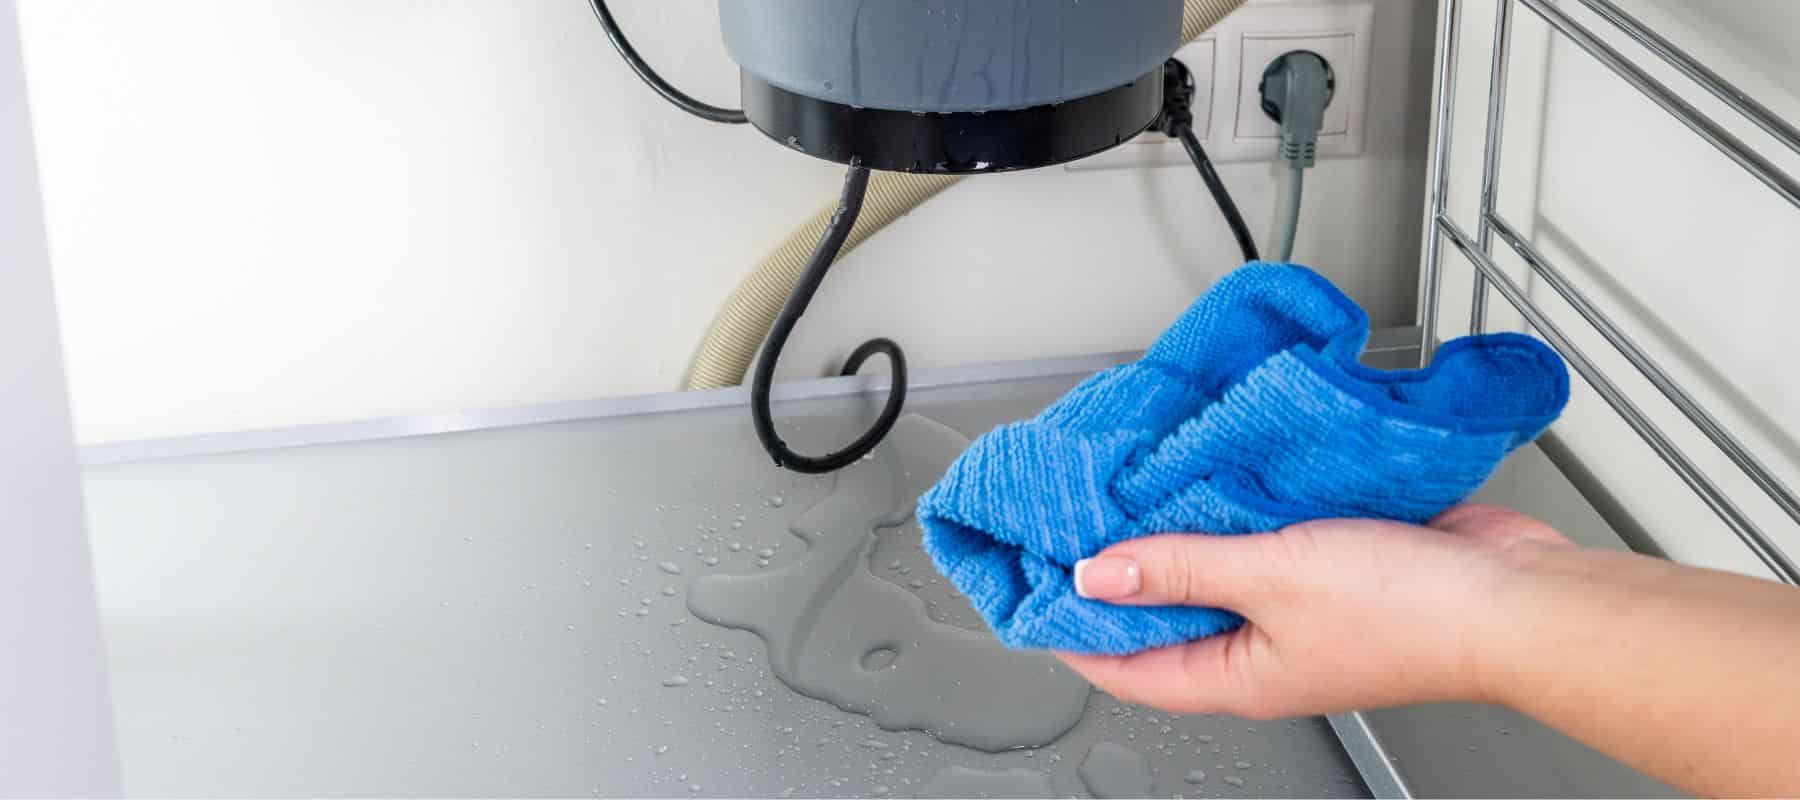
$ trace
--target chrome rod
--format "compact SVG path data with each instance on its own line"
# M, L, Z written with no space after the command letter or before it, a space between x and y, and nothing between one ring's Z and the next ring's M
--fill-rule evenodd
M1591 31L1545 0L1518 0L1551 26L1598 60L1763 183L1778 193L1791 204L1800 209L1800 183L1744 143L1594 35Z
M1328 715L1327 720L1363 780L1370 795L1374 798L1404 800L1415 797L1399 771L1396 762L1388 753L1362 711Z
M1796 523L1800 523L1800 499L1674 380L1638 345L1568 280L1566 276L1501 216L1493 213L1488 220L1504 241L1578 313L1606 339L1653 385L1702 432L1779 507Z
M1800 130L1654 31L1620 9L1611 0L1579 0L1589 9L1728 105L1792 151L1800 154Z
M1786 583L1800 586L1800 568L1749 519L1636 404L1631 401L1539 307L1526 296L1522 289L1447 216L1439 215L1434 224L1456 247L1544 337L1646 443L1752 551L1758 558Z
M1450 150L1456 74L1456 52L1459 18L1459 0L1442 0L1440 34L1434 102L1436 111L1436 141L1430 164L1431 188L1426 234L1423 282L1420 314L1421 342L1419 357L1421 366L1429 364L1435 352L1442 274L1442 235L1433 221L1443 215L1447 207Z
M1495 30L1490 76L1483 167L1480 192L1481 214L1477 229L1477 243L1484 253L1492 255L1492 231L1487 219L1496 211L1504 116L1512 23L1512 0L1497 0ZM1488 288L1484 276L1477 270L1473 274L1470 331L1476 334L1484 332L1487 324Z

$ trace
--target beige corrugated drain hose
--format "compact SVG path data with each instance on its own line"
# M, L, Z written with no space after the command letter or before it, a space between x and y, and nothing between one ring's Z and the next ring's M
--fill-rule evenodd
M707 389L739 385L765 337L800 275L837 204L835 200L828 203L787 236L777 248L763 258L730 295L700 343L685 380L685 389ZM879 230L962 179L958 176L925 175L879 172L872 174L863 210L840 254L840 259ZM1191 41L1246 2L1242 0L1186 0L1182 28L1183 43Z

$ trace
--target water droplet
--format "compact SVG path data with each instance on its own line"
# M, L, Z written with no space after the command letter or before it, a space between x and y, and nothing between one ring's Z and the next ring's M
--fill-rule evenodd
M1193 769L1188 772L1184 778L1185 782L1191 784L1201 784L1205 782L1208 774L1202 769Z
M675 587L666 586L661 589L661 593L665 596L673 596L677 593Z
M1236 776L1227 776L1222 780L1226 783L1234 787L1242 787L1245 785L1245 781L1241 778Z
M581 585L585 588L591 588L594 583L590 580L583 580Z
M877 739L869 738L861 742L861 746L868 749L886 750L889 746L887 743Z
M697 793L702 790L702 786L699 784L690 784L688 787L688 791L691 793Z
M570 625L566 625L566 630L571 631L576 631L576 626L572 624L568 624Z
M1253 766L1251 762L1240 760L1233 763L1234 768L1242 770L1251 768Z
M630 580L627 578L620 578L617 583L622 586L626 586L630 584Z
M1214 741L1214 737L1206 734L1200 734L1195 737L1198 742L1207 743Z
M666 678L662 681L662 685L666 687L680 687L687 686L689 681L685 676L677 674Z
M917 579L913 579L909 581L909 586L916 589L924 587L925 583L923 580Z
M734 530L742 529L744 522L741 520L735 520L731 522L729 527Z
M732 552L740 552L743 548L743 544L737 541L733 541L728 544L728 549Z
M779 508L783 506L785 502L783 495L777 494L768 498L767 503L770 508Z
M648 608L639 608L636 612L636 616L643 617L648 616L649 612Z
M763 548L758 550L756 554L759 559L763 559L765 560L770 559L776 554L773 548Z
M891 570L898 570L901 566L901 562L897 560L892 560L887 564L887 568Z
M643 549L647 546L644 540L638 539L640 540L634 540L634 547L637 549Z
M660 756L666 754L670 749L670 745L658 745L654 750L655 755Z
M659 569L668 574L675 575L681 574L681 568L672 562L665 561L659 564Z

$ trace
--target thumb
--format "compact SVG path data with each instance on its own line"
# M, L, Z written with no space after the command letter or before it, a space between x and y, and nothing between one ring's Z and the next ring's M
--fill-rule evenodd
M1202 605L1246 611L1284 583L1294 557L1290 531L1242 535L1167 534L1124 541L1074 565L1075 590L1083 597L1121 605Z

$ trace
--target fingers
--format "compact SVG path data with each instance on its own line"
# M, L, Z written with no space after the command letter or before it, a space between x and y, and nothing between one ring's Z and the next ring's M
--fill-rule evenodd
M1075 587L1080 596L1122 605L1206 605L1243 611L1255 604L1256 596L1267 591L1276 580L1287 572L1285 561L1289 548L1274 540L1289 534L1280 533L1225 536L1194 534L1168 534L1131 540L1114 546L1075 565Z
M1167 534L1122 542L1074 565L1075 589L1081 596L1120 605L1194 605L1222 607L1251 616L1270 600L1289 594L1297 587L1345 578L1344 561L1371 558L1370 554L1410 552L1403 547L1450 541L1417 526L1376 520L1346 519L1316 521L1290 526L1278 532L1240 535ZM1431 522L1429 528L1467 539L1502 545L1523 540L1569 547L1569 541L1547 524L1509 509L1468 503L1445 512Z

